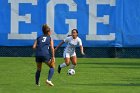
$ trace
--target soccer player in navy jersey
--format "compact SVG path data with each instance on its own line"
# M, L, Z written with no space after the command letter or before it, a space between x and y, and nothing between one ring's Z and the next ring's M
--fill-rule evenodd
M45 23L42 27L42 29L43 35L39 36L35 41L33 45L33 49L36 49L36 58L37 70L35 74L35 82L37 86L40 86L39 80L42 66L42 62L43 62L49 66L50 68L48 74L48 79L46 81L47 84L51 86L55 86L54 85L51 81L52 77L54 73L55 60L54 53L54 44L52 38L50 37L51 33L51 31L48 25L46 24ZM51 53L48 52L51 50Z

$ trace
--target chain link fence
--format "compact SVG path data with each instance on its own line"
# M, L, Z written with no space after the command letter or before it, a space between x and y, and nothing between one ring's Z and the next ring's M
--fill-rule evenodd
M140 48L124 48L108 47L85 47L84 50L86 55L84 56L83 57L80 53L80 49L78 48L76 48L76 52L78 57L93 58L140 58ZM35 56L35 52L32 48L31 46L15 47L17 46L13 47L9 47L1 46L0 49L0 56L3 57L31 57ZM64 47L62 47L58 49L56 53L56 57L63 57L63 53Z

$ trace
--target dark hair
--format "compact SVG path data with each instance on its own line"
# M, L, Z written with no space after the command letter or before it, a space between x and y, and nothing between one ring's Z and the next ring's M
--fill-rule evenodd
M49 30L50 32L50 27L46 24L45 23L42 27L43 34L48 34Z
M72 33L73 31L77 31L76 32L78 35L78 30L76 29L72 29Z

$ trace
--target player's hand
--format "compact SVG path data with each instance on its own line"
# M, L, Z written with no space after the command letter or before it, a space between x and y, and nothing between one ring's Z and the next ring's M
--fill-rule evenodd
M53 62L55 62L55 57L52 57L51 60Z
M80 54L85 55L85 53L83 52Z
M58 48L55 48L54 51L56 52Z

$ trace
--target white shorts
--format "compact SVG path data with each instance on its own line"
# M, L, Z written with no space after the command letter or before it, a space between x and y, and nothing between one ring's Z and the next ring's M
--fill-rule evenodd
M69 58L77 55L76 54L75 52L71 53L69 53L65 51L64 50L63 57L65 58Z

